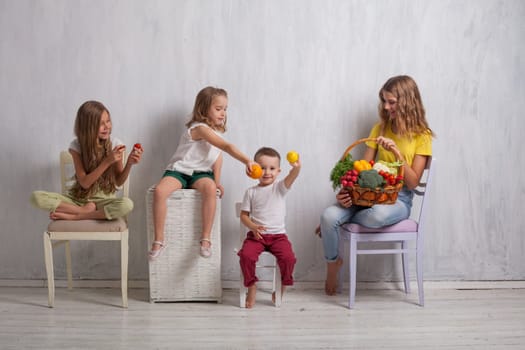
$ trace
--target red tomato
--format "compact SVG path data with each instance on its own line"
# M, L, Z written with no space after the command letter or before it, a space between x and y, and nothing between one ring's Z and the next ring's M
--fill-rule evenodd
M142 149L141 143L136 143L134 146L134 148L141 149Z
M375 163L375 161L374 160L370 160L369 162L372 167Z

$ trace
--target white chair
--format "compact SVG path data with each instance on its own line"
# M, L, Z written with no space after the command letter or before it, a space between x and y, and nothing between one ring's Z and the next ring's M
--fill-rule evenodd
M264 252L260 255L258 263L256 266L257 269L268 269L272 270L273 277L271 282L272 286L272 293L275 293L275 306L280 308L282 299L281 292L281 276L279 268L277 265L275 256L268 252ZM243 285L244 278L241 270L240 277L239 289L240 305L241 309L246 307L246 297L248 289ZM240 236L241 248L247 233L248 229L240 222ZM238 201L235 205L235 209L237 217L240 221L241 203ZM259 263L262 261L266 261L267 262Z
M55 291L53 260L53 248L64 244L65 248L67 279L67 283L68 289L72 289L72 280L71 257L70 241L77 240L120 241L121 265L121 279L122 307L128 308L127 287L128 263L128 239L129 235L127 221L124 217L114 220L59 220L51 221L43 235L45 262L48 284L48 301L49 307L53 307ZM61 189L64 194L71 185L73 178L69 175L73 162L71 155L68 151L62 151L60 155ZM127 198L129 194L129 176L122 188L122 195Z
M350 223L341 226L340 231L341 243L339 247L341 257L343 254L344 246L343 241L349 241L349 255L346 260L348 264L349 272L349 302L348 307L353 309L355 301L357 262L357 255L366 254L402 254L402 259L405 293L410 293L410 284L408 260L408 252L416 252L416 271L417 277L419 302L420 306L424 306L423 275L423 245L425 217L425 212L428 206L428 193L432 176L435 166L435 158L429 157L420 183L415 190L414 205L418 197L420 200L419 212L414 216L418 219L414 220L409 218L396 224L377 229L372 229L361 226L357 224ZM358 243L367 242L373 244L373 242L393 242L400 243L402 247L396 247L389 249L376 249L372 248L362 249L358 249ZM340 270L339 277L339 287L343 285L343 274ZM415 240L415 247L410 248L408 243Z

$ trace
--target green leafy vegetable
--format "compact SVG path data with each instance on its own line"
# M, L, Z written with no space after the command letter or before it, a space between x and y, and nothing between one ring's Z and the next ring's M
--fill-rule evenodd
M346 174L347 171L353 169L353 164L354 162L350 153L343 159L338 161L335 165L331 172L330 177L331 182L332 180L332 186L335 191L340 185L340 180L342 176Z

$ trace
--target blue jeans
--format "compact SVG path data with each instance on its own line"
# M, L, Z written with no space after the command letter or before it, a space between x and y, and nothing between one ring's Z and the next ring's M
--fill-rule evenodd
M355 223L370 228L378 228L394 224L409 217L412 205L413 192L404 188L399 192L397 201L393 204L381 205L376 205L369 207L352 206L349 208L345 208L338 204L333 205L325 209L321 216L320 225L323 243L325 258L328 262L336 261L338 257L339 237L339 227L344 224L349 223Z

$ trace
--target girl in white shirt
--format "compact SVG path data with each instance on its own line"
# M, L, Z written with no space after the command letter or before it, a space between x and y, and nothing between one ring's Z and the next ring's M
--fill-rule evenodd
M188 129L181 137L178 147L165 170L163 177L155 187L153 201L153 212L155 237L148 255L150 260L156 259L166 246L164 235L164 230L167 208L167 199L176 189L191 188L198 190L202 196L202 231L200 241L200 256L207 258L211 256L211 243L210 236L216 208L216 194L219 189L221 198L224 192L221 182L222 150L246 165L246 173L251 173L253 162L234 145L223 139L221 135L226 131L226 114L228 99L227 92L223 89L212 87L206 87L199 92L196 98L191 120L186 124Z

